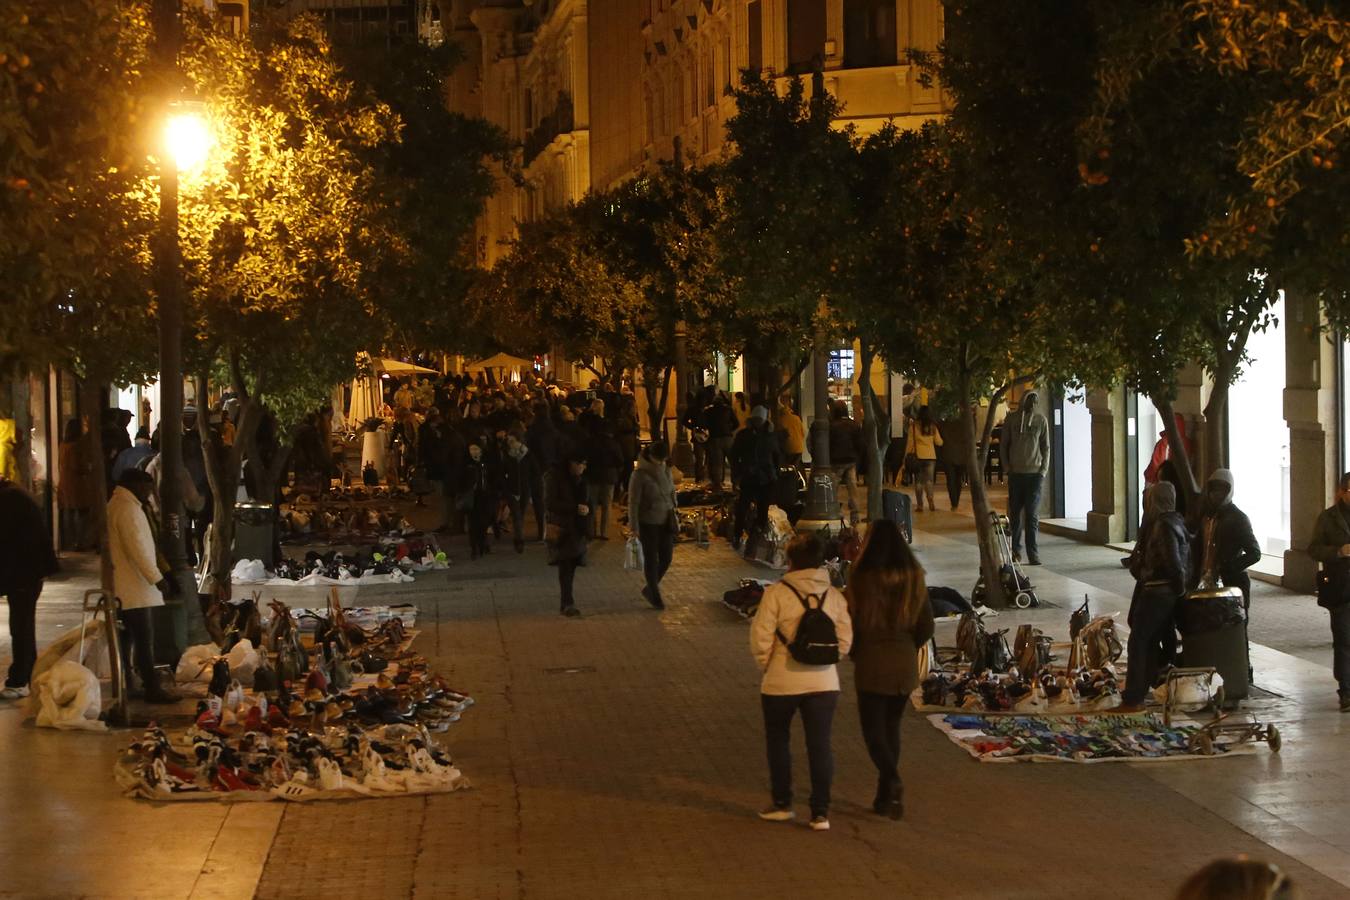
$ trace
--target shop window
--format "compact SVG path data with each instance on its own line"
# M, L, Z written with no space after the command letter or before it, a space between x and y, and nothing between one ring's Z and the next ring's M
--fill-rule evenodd
M752 0L747 5L747 69L757 72L763 68L763 32L762 9L760 0Z
M788 0L787 15L788 45L788 75L810 72L823 61L826 26L826 4L820 0Z
M844 17L845 36L844 41L845 66L852 68L896 65L897 61L896 0L845 0Z

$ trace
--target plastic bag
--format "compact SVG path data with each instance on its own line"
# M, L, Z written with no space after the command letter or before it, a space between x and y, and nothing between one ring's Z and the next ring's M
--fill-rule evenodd
M1192 712L1205 709L1213 703L1215 695L1223 688L1223 677L1216 671L1211 676L1209 673L1177 677L1171 683L1175 686L1176 696L1172 704L1172 708L1185 712ZM1168 698L1168 683L1166 682L1154 689L1154 697L1160 703L1166 703Z
M231 573L231 578L234 583L242 584L264 582L269 578L262 561L257 559L241 559L235 565Z
M69 659L57 663L32 682L40 703L35 723L40 727L50 727L66 730L81 730L106 731L106 724L97 719L101 709L101 691L98 679L92 671Z
M213 643L189 647L180 658L175 674L175 683L184 684L196 682L207 683L212 679L212 660L221 653L220 646Z
M251 684L254 673L261 663L259 654L249 639L241 639L231 650L227 659L232 677L245 684Z
M640 540L636 537L630 537L625 546L624 569L628 571L642 571L644 567L644 558L643 549Z

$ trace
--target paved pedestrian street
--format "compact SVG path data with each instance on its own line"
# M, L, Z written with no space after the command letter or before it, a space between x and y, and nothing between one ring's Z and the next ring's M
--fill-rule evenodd
M740 560L719 540L710 551L679 544L661 613L641 602L639 576L622 570L622 541L597 544L576 582L580 619L558 617L555 580L537 543L517 557L506 542L478 563L458 551L452 569L405 586L361 590L362 603L392 594L419 605L419 648L452 683L479 701L444 737L473 790L429 797L305 804L155 804L121 798L110 769L127 732L99 736L39 730L9 707L0 712L0 744L7 762L0 777L0 813L10 825L0 833L0 894L27 897L421 897L524 898L864 896L1153 898L1169 896L1187 874L1213 858L1244 853L1280 865L1312 899L1350 894L1350 790L1343 747L1350 718L1339 716L1326 664L1262 646L1254 652L1258 684L1272 694L1256 704L1285 731L1284 751L1202 762L1090 765L978 764L911 711L904 724L905 820L895 823L869 812L874 774L859 735L849 669L835 727L836 776L829 834L806 829L804 747L794 734L798 821L768 825L754 815L769 800L755 669L747 652L747 625L717 602L738 577L768 574ZM1071 604L1089 592L1098 611L1125 610L1128 581L1113 551L1046 536L1036 578L1048 608L998 617L998 628L1028 620L1064 632ZM919 517L917 543L931 582L970 591L976 556L968 517L930 512ZM1278 638L1311 647L1321 627L1311 600L1262 586L1254 606L1253 639L1261 640L1263 611L1280 607ZM84 574L50 586L41 608L40 641L79 620L71 605ZM950 623L939 625L939 640L951 641Z

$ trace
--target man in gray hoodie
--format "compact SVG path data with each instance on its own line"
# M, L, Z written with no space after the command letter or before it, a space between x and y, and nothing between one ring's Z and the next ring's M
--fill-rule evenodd
M1038 515L1044 477L1050 461L1049 427L1046 417L1037 410L1039 394L1030 390L1023 397L1016 411L1008 414L1004 421L1000 449L1004 469L1009 473L1008 512L1011 525L1011 540L1014 558L1020 561L1023 531L1026 539L1027 562L1031 565L1041 565L1037 549Z

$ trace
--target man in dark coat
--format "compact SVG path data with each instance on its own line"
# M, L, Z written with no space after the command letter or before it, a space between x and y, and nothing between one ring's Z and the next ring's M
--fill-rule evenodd
M1230 470L1221 468L1214 471L1207 482L1198 534L1192 535L1192 546L1196 548L1192 553L1193 584L1209 584L1220 583L1225 587L1238 587L1242 593L1245 619L1249 622L1251 582L1247 569L1261 559L1262 553L1248 516L1233 503L1234 481ZM1249 662L1249 680L1252 669Z
M587 548L588 521L590 514L585 476L587 463L584 455L573 453L547 472L545 479L545 492L547 507L547 525L548 563L558 567L560 588L560 613L568 617L580 616L580 612L575 605L573 586L576 571L579 566L584 565Z
M7 598L13 658L0 699L18 699L28 695L31 672L37 657L34 611L43 586L43 580L58 571L58 562L52 545L50 532L36 503L19 485L0 476L0 593Z
M1137 581L1130 609L1127 677L1121 709L1132 711L1140 710L1161 666L1175 650L1175 607L1183 598L1190 569L1189 552L1189 536L1183 518L1176 508L1175 486L1160 481L1146 492L1147 515L1130 561L1131 571Z
M745 428L738 432L732 447L731 459L739 490L735 507L732 541L733 549L740 550L741 536L748 528L749 536L746 546L746 555L753 557L756 544L767 527L769 506L782 461L781 448L768 423L768 410L761 405L753 408ZM751 507L755 509L754 520L750 521Z
M1321 563L1324 571L1341 590L1337 596L1322 597L1319 591L1319 604L1326 607L1330 615L1333 652L1333 672L1338 684L1339 705L1342 712L1350 712L1350 473L1344 473L1339 479L1333 505L1319 514L1307 549L1310 556Z

